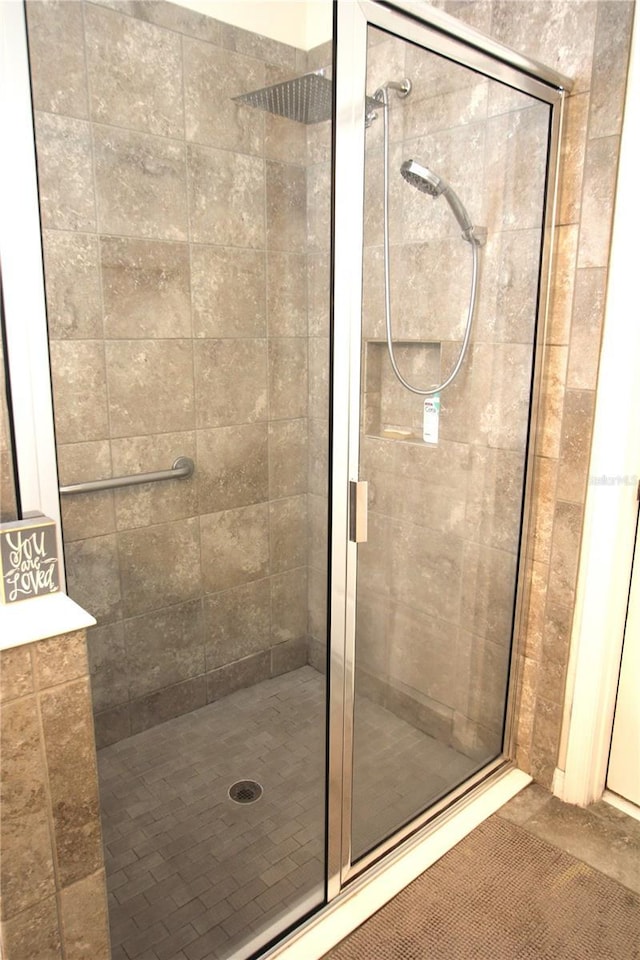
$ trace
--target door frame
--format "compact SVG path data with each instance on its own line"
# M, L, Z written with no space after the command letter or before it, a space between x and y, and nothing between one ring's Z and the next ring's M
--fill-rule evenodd
M637 195L637 171L640 166L640 16L634 17L617 183L603 337L597 388L595 419L584 520L560 751L554 779L554 793L566 802L585 806L601 798L605 787L633 557L638 506L637 491L640 468L640 327L630 314L629 304L637 305L637 216L633 198ZM603 477L610 478L608 483L597 482Z
M440 811L509 762L512 741L508 735L504 754L440 803L413 819L356 862L352 860L351 838L357 545L349 541L349 483L359 479L361 308L364 181L364 113L368 23L421 44L497 80L511 85L550 105L549 157L532 396L530 436L534 438L551 282L552 249L556 207L560 133L565 95L572 85L568 79L525 58L432 7L388 0L356 0L338 4L336 36L336 97L333 247L334 302L333 345L332 539L330 671L331 717L329 740L329 800L328 895L330 899L378 859L427 824ZM531 507L531 478L534 456L528 450L521 547L516 598L514 644L521 633L521 620L525 593L527 525ZM508 717L514 719L514 695L509 696ZM516 687L514 655L510 691ZM508 719L507 731L514 728Z

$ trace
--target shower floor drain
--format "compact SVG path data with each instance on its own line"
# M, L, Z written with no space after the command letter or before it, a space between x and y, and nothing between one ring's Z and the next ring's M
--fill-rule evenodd
M238 803L245 804L251 803L256 801L262 796L263 790L262 786L254 780L241 780L233 784L229 789L228 794L230 799Z

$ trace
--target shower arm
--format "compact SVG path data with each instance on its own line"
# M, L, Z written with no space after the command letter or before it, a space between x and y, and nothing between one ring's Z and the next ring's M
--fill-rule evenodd
M422 389L413 386L405 379L399 369L394 352L392 332L390 292L389 221L389 170L388 99L387 88L396 88L400 85L390 82L375 92L374 98L380 102L383 108L384 193L383 203L384 213L384 261L386 334L388 354L393 371L399 382L409 391L420 396L433 396L443 391L454 381L460 370L466 355L470 339L476 303L479 266L479 248L486 239L486 231L481 227L463 232L463 238L470 243L472 254L472 272L471 287L465 331L459 355L453 368L448 377L441 384L429 389Z

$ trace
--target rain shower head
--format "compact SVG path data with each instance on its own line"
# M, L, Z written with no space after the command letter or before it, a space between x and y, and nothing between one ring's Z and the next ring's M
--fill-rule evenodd
M411 185L434 198L444 195L462 230L464 238L469 241L477 240L474 233L474 227L463 204L451 186L442 178L416 161L412 159L401 164L401 173L404 179Z
M310 73L232 98L234 101L247 104L255 108L306 124L318 123L330 119L332 115L333 91L332 81L325 76L323 70ZM374 110L380 104L371 97L366 97L366 110Z

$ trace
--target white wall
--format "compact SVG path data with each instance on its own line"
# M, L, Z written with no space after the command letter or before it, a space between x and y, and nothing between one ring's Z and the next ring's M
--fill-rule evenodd
M176 3L220 20L302 49L307 50L330 39L332 34L332 0L171 0Z

